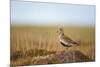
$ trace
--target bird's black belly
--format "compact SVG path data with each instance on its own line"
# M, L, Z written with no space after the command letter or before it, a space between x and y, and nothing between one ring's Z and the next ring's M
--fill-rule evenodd
M65 47L71 47L71 45L67 45L62 42L59 42Z

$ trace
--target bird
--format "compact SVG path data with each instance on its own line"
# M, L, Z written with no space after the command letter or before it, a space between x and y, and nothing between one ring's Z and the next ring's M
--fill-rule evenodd
M59 36L58 37L59 41L62 46L67 47L67 49L68 51L68 48L74 46L74 45L79 46L79 44L80 43L76 42L69 37L65 35L63 29L62 28L58 28L57 32Z

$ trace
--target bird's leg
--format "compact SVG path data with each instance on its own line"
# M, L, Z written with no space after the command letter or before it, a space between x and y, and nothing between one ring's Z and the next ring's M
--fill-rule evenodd
M66 47L66 51L68 51L68 47Z
M67 52L69 49L69 47L66 47ZM69 44L69 43L68 42L68 44Z

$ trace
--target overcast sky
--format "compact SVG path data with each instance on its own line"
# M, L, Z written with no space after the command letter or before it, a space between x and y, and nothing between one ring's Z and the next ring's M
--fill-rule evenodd
M26 24L41 25L69 25L67 24L74 25L90 25L94 26L95 22L95 6L93 5L80 5L64 4L49 3L33 2L17 1L11 1L11 24Z

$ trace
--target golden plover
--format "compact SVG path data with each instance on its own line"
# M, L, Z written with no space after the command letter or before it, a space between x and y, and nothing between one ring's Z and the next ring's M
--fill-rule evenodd
M65 36L64 32L62 28L59 28L57 31L57 32L59 35L59 41L61 44L62 45L65 47L73 47L71 46L77 45L78 46L80 44L74 41L70 38L66 36ZM69 48L67 48L67 49L68 49Z

